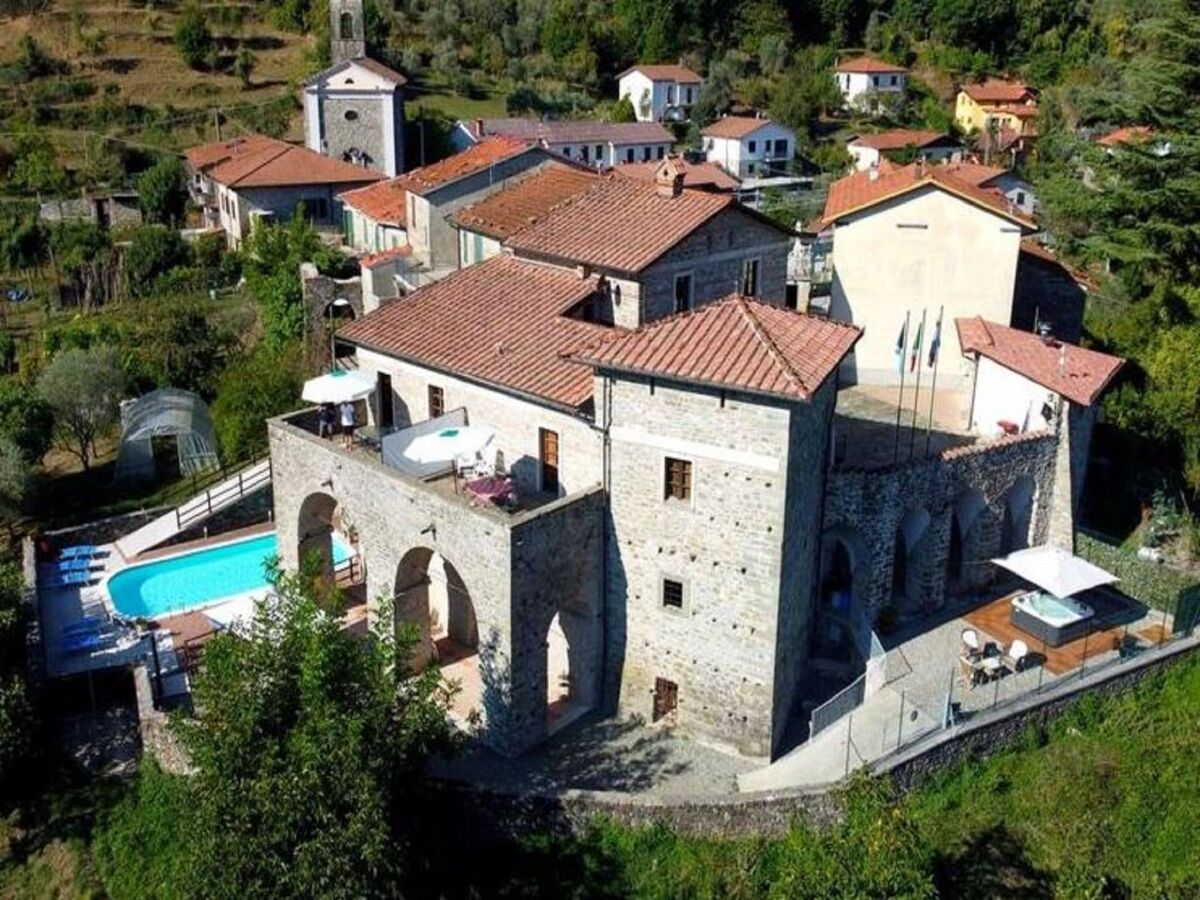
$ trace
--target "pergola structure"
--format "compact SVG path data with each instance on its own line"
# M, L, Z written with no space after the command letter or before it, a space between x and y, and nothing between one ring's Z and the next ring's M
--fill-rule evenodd
M155 472L152 438L168 436L176 439L180 473L188 476L219 466L214 430L207 406L195 393L167 387L122 404L121 411L123 434L114 476L118 483L152 478Z

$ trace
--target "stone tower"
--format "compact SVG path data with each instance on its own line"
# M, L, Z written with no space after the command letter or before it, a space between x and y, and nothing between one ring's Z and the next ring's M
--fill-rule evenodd
M363 0L330 0L330 30L331 64L336 65L342 61L362 58L366 56L365 30Z

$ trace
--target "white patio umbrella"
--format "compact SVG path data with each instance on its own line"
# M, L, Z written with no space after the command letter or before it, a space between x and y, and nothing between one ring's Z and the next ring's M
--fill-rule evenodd
M308 403L337 403L356 400L368 395L374 391L376 386L374 380L357 371L335 370L305 382L301 398Z
M472 458L494 439L494 430L485 426L453 426L415 438L404 448L403 455L414 462L421 464L444 461L450 461L463 457Z
M231 631L238 633L249 628L252 624L254 618L256 597L251 594L246 594L208 608L203 611L205 617L219 630Z
M1014 552L1003 558L992 559L993 562L1059 598L1069 597L1094 587L1119 581L1116 576L1058 547L1043 545Z

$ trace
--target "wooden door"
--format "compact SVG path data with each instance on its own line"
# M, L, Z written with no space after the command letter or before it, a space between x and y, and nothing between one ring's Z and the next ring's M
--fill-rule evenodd
M546 429L539 429L539 454L541 489L546 492L557 494L559 490L559 439L557 433Z

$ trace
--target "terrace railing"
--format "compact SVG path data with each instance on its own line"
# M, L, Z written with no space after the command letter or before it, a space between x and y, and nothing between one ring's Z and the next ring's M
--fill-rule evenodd
M192 524L210 517L217 511L233 504L270 483L272 476L270 458L266 457L250 464L228 476L222 481L175 508L175 522L177 531L182 531Z

